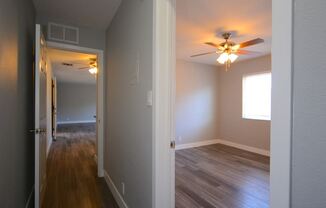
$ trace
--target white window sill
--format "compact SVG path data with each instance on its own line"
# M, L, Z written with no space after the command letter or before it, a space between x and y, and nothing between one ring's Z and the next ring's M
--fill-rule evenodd
M242 119L248 120L252 120L265 121L272 121L270 120L272 119L263 117L255 116L242 116Z

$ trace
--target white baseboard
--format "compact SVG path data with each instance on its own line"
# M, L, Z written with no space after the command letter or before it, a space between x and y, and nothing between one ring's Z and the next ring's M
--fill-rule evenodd
M108 186L114 197L116 201L120 208L128 208L128 207L123 198L116 187L109 175L105 170L104 172L104 177Z
M61 122L58 121L57 123L58 125L63 124L77 124L92 123L96 123L96 120L87 120L85 121L59 121Z
M220 143L220 140L216 139L212 140L208 140L197 142L184 144L178 145L176 145L176 150L180 150L185 149L193 148L197 147L210 145Z
M270 156L270 151L263 149L253 147L245 145L232 142L225 140L219 140L220 142L218 143L222 144L236 148L244 150L250 152L266 156Z
M185 144L179 145L176 146L176 150L178 150L192 148L203 146L205 146L215 144L223 144L229 146L247 151L258 154L266 156L270 156L270 151L258 148L252 147L249 146L236 143L225 140L217 139L213 139L215 140L209 140L198 142Z
M34 186L33 186L28 198L26 203L25 208L30 208L30 203L31 203L34 191Z
M270 152L267 150L261 149L256 147L252 147L245 145L232 142L225 140L220 139L220 142L218 143L222 144L232 147L244 150L246 151L255 153L261 155L268 156L268 157L270 156Z

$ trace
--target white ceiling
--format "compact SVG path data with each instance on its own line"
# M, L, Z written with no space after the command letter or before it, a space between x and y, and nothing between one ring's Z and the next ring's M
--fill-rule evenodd
M265 55L271 53L272 21L272 0L187 0L177 0L177 37L176 41L177 51L177 58L193 62L216 65L217 54L208 55L194 58L190 58L191 55L212 51L214 51L213 47L205 45L204 42L214 42L219 43L224 42L220 35L226 31L233 31L234 36L230 39L237 43L260 37L264 39L265 43L246 48L246 50L261 52L259 55L243 55L237 60L239 61Z
M53 72L58 82L80 83L91 84L96 84L96 77L89 73L88 69L78 69L89 65L89 58L96 58L96 55L73 52L61 50L53 49L48 49L48 53L46 54L50 57ZM74 63L74 66L65 66L61 63Z
M120 6L121 0L34 0L34 3L39 16L45 16L49 19L59 20L63 22L75 25L92 28L101 29L105 30L111 22L119 6Z

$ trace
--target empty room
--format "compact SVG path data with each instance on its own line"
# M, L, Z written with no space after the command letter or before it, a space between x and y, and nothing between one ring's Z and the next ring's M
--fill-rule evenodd
M181 208L198 207L269 208L270 148L271 102L271 76L272 0L221 1L206 0L202 1L188 0L176 0L176 77L174 115L176 145L175 162L175 195L176 207Z

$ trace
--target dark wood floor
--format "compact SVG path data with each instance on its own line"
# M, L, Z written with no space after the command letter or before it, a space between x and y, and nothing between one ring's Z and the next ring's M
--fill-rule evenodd
M91 124L82 124L80 125L64 125L59 127L58 130L57 141L53 143L49 155L47 165L47 186L42 208L114 208L118 208L118 207L103 178L97 178L97 166L94 159L95 151L95 125Z
M176 151L176 208L211 208L215 207L222 208L269 208L269 158L219 144Z

